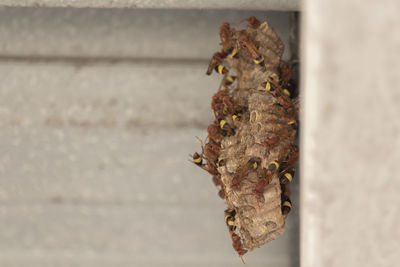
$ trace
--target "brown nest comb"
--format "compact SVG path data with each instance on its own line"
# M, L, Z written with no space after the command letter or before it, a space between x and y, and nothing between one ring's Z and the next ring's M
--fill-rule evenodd
M214 70L222 76L221 85L212 98L211 107L216 118L208 128L208 134L205 144L201 142L202 152L193 154L193 162L210 173L215 184L219 189L219 196L226 200L225 221L232 239L233 246L240 256L278 237L285 230L285 219L292 206L289 196L288 186L293 178L298 155L298 148L294 144L297 127L297 110L291 95L293 85L290 68L280 60L284 50L283 43L266 22L260 23L254 16L247 19L248 27L238 31L225 22L220 27L219 32L221 39L222 50L213 55L206 74L211 74Z

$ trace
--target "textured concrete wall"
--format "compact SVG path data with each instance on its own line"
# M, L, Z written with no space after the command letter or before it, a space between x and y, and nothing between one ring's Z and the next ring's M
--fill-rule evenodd
M400 74L400 36L398 32L400 25L400 18L398 12L400 5L398 1L387 1L307 0L305 8L303 31L303 45L304 49L303 66L304 87L302 149L301 258L303 267L384 266L399 266L400 232L398 225L400 214L398 209L400 184L399 175L400 149Z
M1 56L14 57L70 58L74 59L81 58L133 61L153 59L176 60L204 60L208 63L210 56L219 48L218 26L225 21L236 23L249 16L254 15L261 19L271 21L277 32L282 38L286 47L288 47L289 37L288 33L289 25L289 15L279 12L240 11L194 10L166 10L98 9L49 8L2 8L0 19L0 31L2 42L0 49ZM286 51L284 58L288 56Z
M290 11L299 10L300 6L300 0L233 0L222 0L218 1L212 0L78 0L80 1L70 0L3 0L0 1L0 5L9 6L32 6L55 7L104 7L108 8L112 7L121 8L165 8L194 9L238 9L269 10Z
M211 181L211 177L188 161L188 154L200 149L195 136L205 137L207 124L211 120L210 99L219 84L219 77L215 74L209 78L205 73L210 56L218 46L217 28L222 21L236 22L252 14L271 23L287 43L289 31L289 15L285 13L272 13L241 11L185 11L80 9L4 8L0 10L0 78L0 228L0 266L242 266L240 259L234 253L223 218L224 205ZM282 237L245 257L250 266L298 266L298 234L297 203L289 217L287 231ZM297 187L293 188L294 199L297 200Z

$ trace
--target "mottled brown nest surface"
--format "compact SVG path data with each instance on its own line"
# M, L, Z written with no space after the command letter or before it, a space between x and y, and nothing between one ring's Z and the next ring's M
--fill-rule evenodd
M282 42L266 22L258 24L254 17L247 18L249 25L243 30L235 30L226 23L221 25L220 32L223 49L210 62L210 68L215 68L223 77L221 86L211 102L216 119L208 128L208 137L202 153L193 155L193 161L211 174L215 183L220 189L219 195L226 201L225 220L232 239L234 249L241 255L276 238L284 232L286 214L291 209L289 195L287 173L293 173L298 151L293 143L295 139L297 112L290 95L290 70L281 60L284 47ZM233 83L227 82L231 77L236 78ZM261 62L257 56L264 57ZM204 160L200 164L199 157Z

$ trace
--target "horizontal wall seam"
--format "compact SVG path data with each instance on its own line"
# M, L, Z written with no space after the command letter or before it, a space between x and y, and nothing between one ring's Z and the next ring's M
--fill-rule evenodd
M21 62L29 64L42 63L56 63L79 65L107 64L125 64L129 63L134 64L150 64L171 65L169 64L178 65L204 65L209 63L209 59L197 58L150 58L142 57L144 58L134 57L119 57L99 56L95 56L91 57L67 55L63 56L41 55L0 55L0 62Z

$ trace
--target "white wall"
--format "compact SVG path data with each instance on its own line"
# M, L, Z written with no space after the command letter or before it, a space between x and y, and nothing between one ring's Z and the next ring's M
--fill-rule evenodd
M400 19L398 12L400 5L398 1L386 1L306 0L303 24L303 89L304 103L302 140L301 237L301 258L303 267L384 266L399 266L400 234L399 192L400 188L399 172L400 152L400 89L400 37L399 33Z

